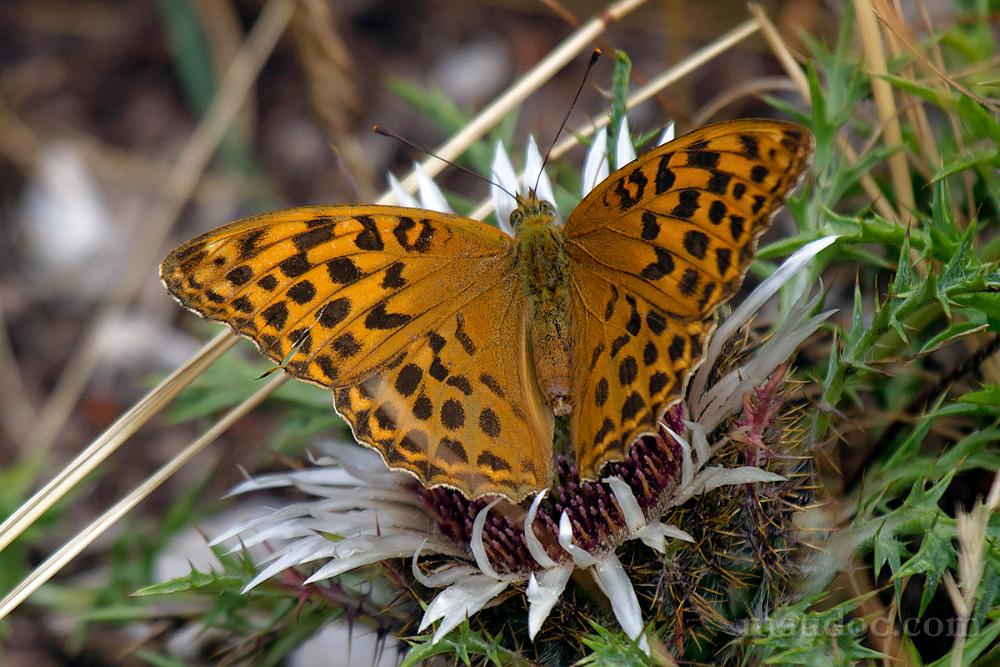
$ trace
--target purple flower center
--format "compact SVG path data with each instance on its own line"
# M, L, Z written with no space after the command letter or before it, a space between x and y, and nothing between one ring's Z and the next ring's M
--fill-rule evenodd
M558 528L561 515L565 510L572 525L575 544L590 552L601 552L619 545L627 530L621 511L609 485L580 479L577 467L561 456L556 459L555 481L548 494L539 506L534 523L535 534L553 560L563 561L569 557L558 545ZM608 464L603 471L604 476L619 476L629 485L646 517L676 485L680 475L682 455L680 447L662 425L656 435L642 437L633 444L624 461ZM524 572L541 568L528 551L523 534L525 508L502 501L490 511L483 532L483 543L491 564L500 573ZM475 517L490 500L470 501L457 491L443 488L427 489L419 486L417 493L434 515L443 534L456 543L467 548L471 541ZM668 411L663 423L676 433L683 429L683 407L679 405Z

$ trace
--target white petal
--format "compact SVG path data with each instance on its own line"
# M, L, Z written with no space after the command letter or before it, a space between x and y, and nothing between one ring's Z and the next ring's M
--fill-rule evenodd
M691 484L679 490L671 499L671 505L682 504L693 496L702 494L725 485L735 485L759 482L773 482L782 481L786 479L780 475L751 466L745 466L734 468L726 468L713 466L705 469L697 475Z
M264 568L248 583L244 586L241 592L245 593L271 577L291 567L322 558L332 556L334 551L334 543L322 537L317 537L297 541L288 549L279 551L274 554L277 558Z
M696 422L690 422L685 420L685 424L691 433L694 446L694 451L698 454L696 467L699 469L706 464L710 457L711 453L711 448L708 442L705 430L701 424ZM724 436L723 441L728 441L728 438Z
M669 537L693 543L694 539L691 535L677 527L672 525L666 525L657 520L650 523L635 534L640 539L648 546L662 553L666 551L664 542L666 537Z
M332 543L334 547L331 554L337 556L314 573L305 583L311 583L339 575L362 566L372 564L382 560L396 558L410 558L428 537L417 535L394 535L392 536L365 536L370 539L354 538L349 544L347 540ZM435 545L435 550L439 550L441 545Z
M610 601L614 614L621 627L631 639L636 639L642 633L644 626L638 600L631 582L613 550L600 559L592 572L595 581ZM644 637L639 644L648 652L648 645Z
M636 498L630 486L620 477L611 476L601 480L610 486L613 493L623 514L626 524L632 533L636 533L646 525L646 519Z
M518 193L517 175L502 143L498 140L491 169L491 178L504 188L491 184L491 192L494 204L494 208L500 228L512 237L514 233L509 221L510 215L516 207L516 200L509 194L504 189L512 193Z
M627 118L623 116L616 142L616 152L615 169L620 169L629 163L635 160L637 156L634 146L631 141Z
M786 480L784 476L753 466L741 466L736 468L708 467L694 479L695 495L703 494L723 486L762 482L777 482Z
M537 578L533 572L530 576L526 594L529 605L528 619L529 625L529 638L533 641L537 633L561 595L573 570L572 565L567 565L551 568L542 571Z
M545 568L552 568L557 566L557 563L548 555L540 541L535 534L533 528L534 520L539 506L547 493L548 487L537 493L530 506L524 521L524 532L525 542L529 552L539 565Z
M610 173L607 156L607 132L606 127L601 127L594 136L587 151L584 163L581 186L581 197L586 197L594 187L605 180Z
M417 176L420 202L422 207L430 210L448 213L452 212L443 194L431 177L426 172L421 164L414 162L414 170Z
M524 178L524 185L529 188L534 188L537 196L540 200L548 202L555 207L555 200L551 183L542 168L543 160L533 136L529 136L526 152Z
M313 468L305 470L259 475L244 481L236 485L225 494L225 498L257 490L293 486L300 481L306 481L314 483L334 485L355 482L345 470L329 467L327 468Z
M477 564L481 571L486 575L494 579L503 579L492 566L487 555L483 541L482 536L486 521L488 517L489 510L501 501L501 498L497 498L482 509L477 515L474 521L470 545Z
M672 120L665 128L658 141L658 145L662 145L674 140L675 136L675 124Z
M469 577L457 582L439 593L427 608L417 631L422 631L439 619L444 619L435 633L433 642L437 642L469 616L477 612L497 595L507 588L508 583L481 575Z
M793 355L799 344L811 335L821 323L836 311L831 310L804 321L804 318L818 303L821 294L817 294L812 300L802 299L791 309L787 318L767 341L758 349L747 363L729 372L694 402L692 413L698 413L698 420L705 431L712 431L728 416L737 412L742 406L743 396L759 385L763 384L779 365Z
M411 560L411 571L417 581L428 588L438 588L448 586L459 580L469 576L479 574L477 569L465 566L446 567L431 575L425 575L419 567L418 560L421 554L423 547L427 541L426 539L422 545L415 551Z
M597 559L584 549L572 543L572 525L567 513L564 511L560 517L559 532L558 540L563 549L572 556L573 560L577 567L584 568L592 566L597 564Z
M787 280L804 266L821 251L837 240L838 236L828 236L806 244L792 255L770 276L754 289L740 305L718 328L712 337L705 357L689 388L689 396L697 397L701 395L722 345L772 296L776 293Z
M398 205L406 207L418 207L417 201L410 193L406 191L396 177L389 171L388 178L390 188L396 199Z
M664 424L663 427L669 434L679 445L682 451L682 466L681 487L686 487L694 477L695 469L692 461L690 445L685 438L676 433Z

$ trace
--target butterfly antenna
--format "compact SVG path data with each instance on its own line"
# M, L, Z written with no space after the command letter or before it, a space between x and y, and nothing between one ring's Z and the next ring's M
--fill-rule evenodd
M584 86L594 66L602 54L601 48L597 48L593 52L587 66L585 73L581 80L575 95L543 160L542 166L539 171L533 191L537 191L541 176L555 146L568 121L571 114L582 92Z
M517 200L517 196L501 185L457 163L442 157L423 147L408 140L389 130L387 130L378 124L374 124L371 130L375 133L395 140L418 151L436 158L447 164L488 183L495 186L507 194L513 199Z

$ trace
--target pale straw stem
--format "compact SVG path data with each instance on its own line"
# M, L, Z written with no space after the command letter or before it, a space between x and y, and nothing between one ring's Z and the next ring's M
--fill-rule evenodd
M453 161L471 144L499 122L510 111L521 103L582 51L590 46L612 21L616 21L643 4L647 0L623 0L611 5L578 29L524 75L507 91L492 102L474 119L453 137L433 151L434 155ZM442 171L447 164L431 155L420 165L432 177ZM400 182L409 193L415 191L418 181L415 173L411 173ZM388 191L376 202L380 204L395 204L395 196Z
M780 63L805 100L811 104L811 96L807 78L778 31L759 4L749 2L748 9L761 23L763 35ZM872 201L873 205L880 215L889 220L899 221L900 217L886 198L870 175L866 174L861 175L859 182L862 188ZM857 162L857 155L845 136L837 135L838 146L849 163L853 165Z
M902 133L891 84L881 76L889 73L875 11L870 0L853 0L864 58L869 70L871 86L877 112L884 129L884 139L889 146L903 146ZM899 219L899 224L905 224L915 209L915 200L905 155L902 151L897 151L887 159L893 186L899 201L901 216L906 210L907 220Z
M19 536L71 489L115 451L150 418L157 413L184 388L235 343L238 339L227 331L222 331L183 366L163 380L101 434L55 477L38 491L0 524L0 552Z
M210 160L242 105L256 78L286 27L292 12L292 3L288 0L272 0L265 7L247 40L233 59L210 106L184 147L163 188L162 193L141 225L143 238L129 253L129 262L115 289L90 325L79 349L63 371L50 398L43 407L30 449L35 452L46 451L53 445L100 361L100 342L106 327L113 326L149 273L149 267L155 264L157 256L170 229L198 184Z
M631 109L653 97L661 91L756 32L760 27L756 19L748 19L718 39L696 51L686 58L648 82L629 97L626 106ZM575 130L552 148L550 159L557 159L579 144L581 138L592 136L596 131L610 122L610 118L605 114L595 119L588 125ZM487 198L481 201L470 217L481 219L486 217L492 208L492 198ZM523 179L523 171L518 174L518 180Z
M74 537L65 543L6 596L0 602L0 621L4 618L22 602L56 574L135 506L166 481L204 448L273 392L286 380L287 376L282 373L272 379L245 401L231 410L211 428L164 465L145 481Z

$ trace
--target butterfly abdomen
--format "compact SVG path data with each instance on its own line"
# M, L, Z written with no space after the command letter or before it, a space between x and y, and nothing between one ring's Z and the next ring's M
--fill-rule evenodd
M535 373L542 391L555 415L566 415L571 411L570 399L572 383L570 361L572 341L569 313L569 289L567 265L568 260L561 228L550 215L525 216L517 232L517 272L531 308L530 340Z

